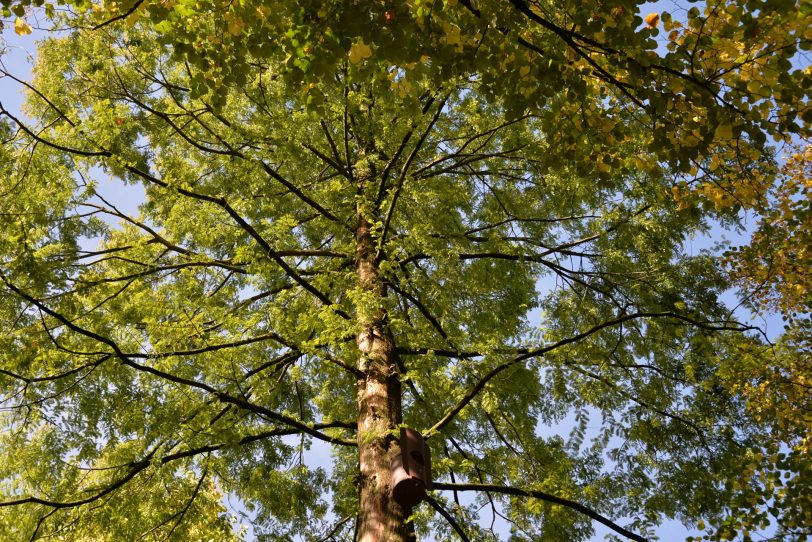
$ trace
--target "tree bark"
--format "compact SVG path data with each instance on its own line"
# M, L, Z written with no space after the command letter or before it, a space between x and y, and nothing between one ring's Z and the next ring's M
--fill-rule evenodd
M410 512L396 503L390 496L390 459L400 451L396 430L402 419L401 393L394 339L387 325L387 316L383 303L386 292L375 257L375 248L370 225L359 210L356 237L356 257L359 282L362 291L370 296L359 303L360 327L357 342L360 353L358 367L362 374L357 383L358 427L357 437L360 467L360 497L357 542L407 542L415 539L412 526L405 523Z

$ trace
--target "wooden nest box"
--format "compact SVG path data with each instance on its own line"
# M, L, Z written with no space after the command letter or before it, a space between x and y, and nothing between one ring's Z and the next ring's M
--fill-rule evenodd
M391 496L398 504L408 509L412 508L425 498L427 490L432 490L430 455L430 451L419 431L408 428L401 428L400 435L400 453L393 456L390 463L391 473Z

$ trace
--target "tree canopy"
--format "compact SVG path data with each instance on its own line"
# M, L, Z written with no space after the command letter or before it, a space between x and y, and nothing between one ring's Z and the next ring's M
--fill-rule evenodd
M764 528L789 541L807 537L810 523L808 277L808 157L802 149L781 166L767 142L808 138L810 72L800 55L809 48L812 11L806 2L708 2L705 7L643 16L632 3L452 2L139 2L42 7L59 31L41 42L24 114L0 107L0 225L0 387L2 394L0 536L4 539L111 540L240 540L240 521L268 540L482 540L510 534L512 540L585 540L599 522L621 537L644 541L666 519L675 518L711 539L747 539ZM399 427L417 428L431 447L435 489L412 511L390 498L390 458L399 452ZM795 324L776 346L719 300L734 283L791 316ZM743 209L765 217L750 246L727 255L686 249L686 242L715 228L735 227ZM105 183L123 183L144 191L136 213L103 196ZM30 32L31 4L3 2L18 33ZM483 511L508 525L501 531L477 518Z

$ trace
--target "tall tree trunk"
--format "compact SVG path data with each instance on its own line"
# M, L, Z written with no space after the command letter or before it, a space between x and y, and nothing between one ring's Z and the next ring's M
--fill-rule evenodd
M383 303L385 289L375 257L375 248L368 221L359 211L356 238L357 273L362 290L370 295L370 299L362 301L359 306L360 329L357 338L360 355L358 366L363 376L358 379L357 392L358 416L358 430L357 434L360 464L360 500L358 534L357 542L402 542L414 540L413 528L405 523L410 511L403 508L390 497L390 458L401 451L394 431L402 419L401 393L394 339L387 325L387 316Z

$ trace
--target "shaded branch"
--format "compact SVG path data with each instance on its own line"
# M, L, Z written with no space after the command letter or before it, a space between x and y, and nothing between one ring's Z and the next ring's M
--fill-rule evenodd
M16 506L26 504L38 504L57 509L63 509L76 507L93 502L115 491L123 486L141 472L151 465L151 459L157 450L157 447L146 455L146 457L140 461L134 462L129 465L130 471L121 478L101 490L97 493L87 498L71 501L54 501L33 496L25 497L8 501L0 501L0 507Z
M77 507L96 501L122 487L139 473L156 463L155 456L160 444L142 459L115 468L127 467L131 469L121 478L115 481L95 494L84 499L69 501L56 501L33 496L25 497L8 501L0 501L0 507L16 506L27 504L38 504L56 509L61 509ZM207 445L162 456L157 462L163 466L173 461L219 450L233 445L233 443L223 443L212 445ZM235 444L239 445L246 445L267 438L301 433L297 430L280 428L244 437ZM355 428L354 424L346 422L329 422L327 423L314 424L314 429L339 428ZM201 486L199 481L197 490Z
M295 428L318 439L329 443L355 447L358 443L326 435L312 428L312 425L261 406L219 390L208 384L193 379L181 377L134 361L133 357L122 351L115 341L78 325L32 296L23 291L8 281L4 274L0 273L0 278L10 290L36 306L41 310L61 322L70 329L84 336L106 345L112 349L118 359L125 365L139 371L151 374L162 379L206 392L215 396L223 403L231 404L264 417Z
M221 208L245 231L288 276L326 305L332 304L328 297L311 284L289 265L282 258L259 233L254 227L250 224L221 196L217 197L199 193L179 186L173 186L159 178L130 164L125 164L124 169L130 173L162 188L173 189L182 195L201 201L209 202ZM5 109L0 102L0 116L4 115L8 117L25 132L36 141L70 154L76 154L89 157L108 158L114 157L113 153L101 147L102 151L87 151L69 148L47 140L34 133L20 120ZM265 171L326 217L331 220L341 223L335 216L305 195L294 185L285 179L264 162L260 162ZM239 151L223 151L211 150L209 151L246 159ZM75 126L64 113L52 105L55 111L68 121L71 125ZM345 312L340 310L336 313L346 319L350 318ZM147 107L131 97L136 105ZM166 113L155 112L156 115L166 117ZM176 130L180 130L171 123Z
M88 368L95 368L102 363L111 357L109 354L102 354L101 358L95 361L87 363L66 371L62 373L40 377L26 377L8 370L0 368L0 373L16 380L19 380L27 384L43 382L56 381L70 376ZM89 353L89 355L99 354L97 353ZM60 344L56 346L61 349Z
M308 144L304 144L303 146L324 162L334 169L339 172L345 177L349 176L344 166L320 151L312 145Z
M623 315L614 319L602 322L585 331L543 347L528 351L505 363L498 365L481 378L477 382L444 417L424 433L425 439L429 438L452 421L454 417L482 391L487 383L503 371L514 365L535 357L539 357L564 346L579 342L604 329L618 325L628 321L644 318L671 318L683 321L703 329L717 331L735 331L740 332L757 329L755 326L746 326L740 325L732 326L724 324L720 325L710 322L701 322L686 316L671 312L639 312Z
M288 346L287 342L280 336L275 333L268 333L227 343L220 343L194 349L160 352L146 354L144 353L126 353L122 356L129 358L152 359L159 359L171 357L187 356L191 356L230 348L234 348L268 340L272 340L284 345Z
M93 30L97 30L113 23L119 20L125 19L133 13L143 4L144 0L136 0L136 2L126 11L119 15L113 17L93 27Z
M470 542L470 540L467 536L462 528L452 515L437 501L429 495L425 495L425 499L434 510L436 511L445 519L458 535L463 542Z
M628 538L637 542L648 542L648 539L629 531L597 512L579 503L536 490L526 490L505 486L486 484L476 484L462 483L452 484L440 482L433 482L433 489L443 491L478 491L500 493L513 496L530 497L571 508L583 514Z
M235 443L220 443L216 444L206 445L177 452L163 456L160 460L160 464L166 464L173 461L206 453L217 451L235 444ZM278 428L252 435L245 436L236 442L236 445L245 445L269 438L279 436L285 436L301 434L302 431L289 428ZM318 430L334 428L351 429L355 429L356 425L349 422L324 422L322 423L313 424L313 428Z
M397 200L407 176L408 169L418 154L442 113L446 103L451 95L446 95L440 102L434 115L414 146L411 152L401 168L400 174L390 204L386 213L378 242L379 248L376 256L376 260L380 259L389 229L391 220L393 216Z
M437 319L419 299L405 290L400 288L394 283L391 282L387 284L396 292L401 295L414 305L420 312L430 323L440 335L444 339L448 340L448 335L442 327L440 323Z
M323 536L319 538L316 542L326 542L331 539L333 539L334 535L340 531L346 523L356 516L350 515L340 520Z

